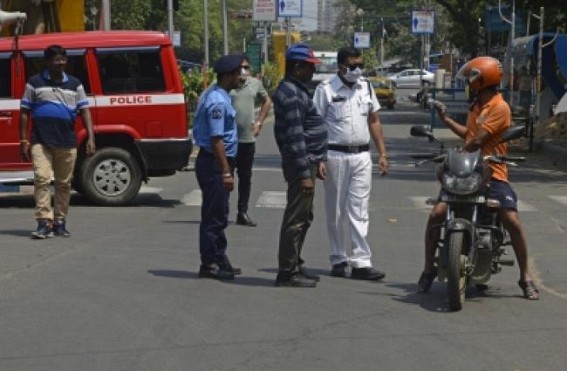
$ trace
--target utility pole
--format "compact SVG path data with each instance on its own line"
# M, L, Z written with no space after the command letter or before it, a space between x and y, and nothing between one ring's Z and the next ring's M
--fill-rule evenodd
M515 0L512 0L512 8L511 21L505 18L502 13L501 8L501 0L499 0L499 10L500 18L507 23L511 25L510 37L510 41L508 49L508 54L510 63L509 80L509 88L510 106L513 107L514 105L514 58L512 52L512 48L515 37L515 25L516 21L515 16Z
M174 33L173 18L173 0L167 0L167 6L168 26L168 31L169 37L173 44Z
M380 48L380 67L383 72L384 66L384 30L385 32L384 24L384 20L382 16L381 21L381 29Z
M110 0L102 0L102 15L103 25L102 30L103 30L107 31L111 29L111 11L110 9L111 5Z
M204 66L203 70L206 71L208 68L210 62L209 59L209 44L208 21L208 2L207 0L203 0L203 13L204 35L204 42L203 40L204 48Z
M229 53L228 42L228 30L227 11L227 7L226 0L222 0L222 10L223 30L223 54L226 55Z

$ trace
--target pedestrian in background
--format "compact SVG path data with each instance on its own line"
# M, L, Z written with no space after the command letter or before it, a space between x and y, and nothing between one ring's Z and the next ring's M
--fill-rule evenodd
M66 50L58 45L50 45L43 51L47 67L44 71L31 77L28 81L21 101L20 122L20 156L26 161L32 161L34 178L35 217L38 223L36 231L32 232L32 238L45 239L54 235L67 237L71 236L66 224L70 201L71 184L77 153L77 138L74 127L77 111L81 112L82 120L87 132L86 150L87 156L92 156L96 150L92 121L84 88L78 79L65 73L67 58ZM27 141L27 128L30 121L30 115L32 120L31 141ZM54 207L52 204L50 187L52 176L54 180Z
M306 287L315 287L319 277L308 273L304 267L301 254L306 234L313 219L313 204L316 178L325 179L326 169L325 165L327 148L327 132L325 125L314 104L307 85L312 79L316 64L320 62L306 44L294 44L287 49L286 56L285 76L273 94L275 120L274 131L276 141L281 154L283 174L287 184L287 202L281 227L278 258L279 268L275 286Z
M380 106L370 82L362 77L363 59L360 51L352 47L346 47L339 50L337 56L339 69L337 75L319 84L314 94L314 102L326 125L329 138L327 168L327 178L324 183L327 224L330 246L331 276L345 277L348 264L352 267L350 278L368 280L379 280L385 277L384 273L372 267L372 253L366 238L368 233L369 217L368 209L372 184L372 162L369 143L371 138L379 153L379 168L382 175L386 174L388 170L387 157L382 128L378 113ZM344 229L347 220L351 252L347 255Z
M214 71L217 75L217 83L210 86L199 98L193 128L193 132L196 144L200 147L195 164L196 177L202 193L201 220L199 234L199 240L201 264L198 277L225 280L233 280L235 274L240 274L241 270L232 266L226 253L227 249L227 241L225 230L228 224L229 202L229 195L234 186L233 172L237 150L237 133L235 117L236 113L231 103L230 90L237 88L239 84L242 67L243 55L226 55L217 60L214 66Z
M238 138L238 147L236 159L236 167L238 178L238 211L236 220L236 224L253 227L257 224L249 218L248 211L248 207L251 190L252 169L256 147L255 142L262 128L264 122L271 106L271 101L261 81L255 78L250 75L250 64L248 59L245 55L242 64L243 72L240 78L240 83L239 87L231 91L232 104L236 111L236 118ZM253 117L256 99L260 102L260 108L257 117Z

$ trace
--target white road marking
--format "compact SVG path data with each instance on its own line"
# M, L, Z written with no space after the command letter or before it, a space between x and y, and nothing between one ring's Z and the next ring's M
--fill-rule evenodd
M265 208L281 208L281 209L285 208L287 202L286 199L286 191L263 191L258 200L255 206Z
M553 195L548 195L549 198L553 200L566 206L567 206L567 196Z
M142 186L140 189L139 193L145 193L143 194L154 193L161 193L163 190L163 188L152 187L146 186Z
M201 190L193 190L189 193L184 195L181 201L184 205L189 206L201 206L202 202L202 195Z
M420 210L430 210L432 206L427 204L426 205L426 200L432 197L412 196L407 197L412 201L414 208Z

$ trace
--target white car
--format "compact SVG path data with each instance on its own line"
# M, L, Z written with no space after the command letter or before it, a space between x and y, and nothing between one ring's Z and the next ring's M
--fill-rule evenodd
M396 84L396 87L409 87L418 88L424 85L432 86L434 83L434 74L430 72L425 70L415 69L407 69L387 77Z

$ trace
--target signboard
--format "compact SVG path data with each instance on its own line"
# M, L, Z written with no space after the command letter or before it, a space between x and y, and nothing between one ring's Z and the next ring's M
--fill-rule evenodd
M498 32L507 31L511 29L511 24L507 23L500 17L500 13L497 7L487 7L484 12L483 16L484 20L484 25L486 29L492 32ZM515 22L516 20L515 31L515 35L521 35L525 33L525 22L521 14L516 13ZM511 11L510 6L502 5L501 10L503 15L506 19L511 20Z
M261 69L262 51L262 46L261 42L250 42L247 46L245 55L246 54L250 62L251 67L254 73L259 73Z
M357 48L369 48L370 46L370 33L368 32L355 32L354 35L354 47Z
M278 0L278 16L286 18L302 18L302 0Z
M434 34L434 11L412 11L412 22L411 26L413 34Z
M265 21L272 22L277 20L277 0L253 0L253 21Z

